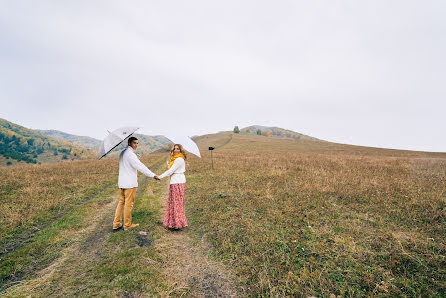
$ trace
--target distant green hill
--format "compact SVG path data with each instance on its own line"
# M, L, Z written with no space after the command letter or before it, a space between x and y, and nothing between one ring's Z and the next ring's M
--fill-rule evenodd
M91 150L97 151L102 141L91 137L85 136L79 136L71 134L56 130L36 130L39 132L52 137L59 140L65 141L82 146ZM152 152L163 147L169 143L169 140L163 136L151 136L140 134L134 134L134 136L138 138L139 142L138 151L141 154L147 154ZM124 149L128 145L124 143L113 150L114 151L107 156L109 157L117 157L118 153Z
M254 134L266 136L270 136L282 138L291 138L297 140L306 140L323 141L316 138L306 135L293 131L277 127L269 127L257 125L253 125L242 129L240 131L241 134Z
M95 152L87 149L87 148L64 141L59 140L38 132L13 123L0 118L0 165L10 165L20 163L48 163L66 160L87 159L96 157Z
M139 142L138 151L144 153L150 153L163 147L170 143L168 139L163 136L157 135L159 136L151 136L140 134L136 134L133 136L137 137Z
M56 130L39 130L37 129L36 131L54 138L60 140L66 141L77 145L82 146L88 149L96 151L101 142L100 140L91 137L85 136L79 136L71 134Z

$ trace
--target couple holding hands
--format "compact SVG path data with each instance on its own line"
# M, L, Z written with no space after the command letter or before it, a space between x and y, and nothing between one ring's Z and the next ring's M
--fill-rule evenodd
M168 170L158 176L145 166L139 159L136 154L136 150L138 145L138 140L135 136L128 139L128 147L120 153L118 185L120 189L120 199L116 209L113 225L113 230L117 230L122 227L127 230L137 227L139 224L132 223L132 216L131 214L138 186L137 175L138 170L148 177L160 180L165 177L170 177L170 183L167 207L163 222L163 226L172 229L180 229L187 226L187 221L185 215L185 185L186 179L184 174L186 170L186 155L183 148L180 144L175 144L170 153L170 161L168 165ZM121 217L124 208L124 224L122 224Z

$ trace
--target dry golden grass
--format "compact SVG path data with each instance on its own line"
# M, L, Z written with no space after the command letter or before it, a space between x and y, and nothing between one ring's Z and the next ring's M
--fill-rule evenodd
M378 149L321 142L302 142L261 137L234 135L230 142L214 151L214 171L210 170L209 154L205 153L202 160L192 159L188 177L187 208L196 229L205 234L214 246L216 256L223 259L235 268L245 289L245 295L344 295L349 296L372 295L439 295L445 291L446 268L445 253L446 154ZM215 142L225 143L231 136L223 133L198 140L204 150Z
M117 167L117 160L106 160L97 161L80 161L41 165L29 165L13 167L2 167L0 173L0 223L3 227L0 231L0 246L3 250L23 233L38 230L44 225L55 218L60 217L72 205L89 199L89 195L100 190L111 183L116 183Z
M191 156L187 174L186 207L190 230L208 240L211 254L232 269L244 296L328 296L332 295L355 296L439 296L445 292L446 178L446 154L391 150L318 142L232 134L225 132L196 138L204 154L202 160ZM65 230L75 233L80 225L85 228L94 208L110 203L117 177L117 159L106 159L43 165L33 165L0 168L0 224L0 243L2 251L9 251L0 261L5 281L20 280L20 273L41 269L60 256L56 251L70 246L70 239L62 237ZM60 267L60 272L51 276L51 285L40 292L50 291L54 285L67 284L66 293L75 293L77 286L86 280L81 292L85 294L128 293L163 293L172 289L157 270L158 264L148 267L138 261L143 255L159 262L165 259L162 252L137 246L139 233L109 233L91 228L92 238L98 244L91 252L101 252L102 257L92 263L86 254L82 260L91 267L86 279L75 275L82 266ZM154 192L140 199L135 208L134 218L147 230L156 231L159 225L158 198L164 186L155 183ZM144 161L161 168L164 156L153 154ZM169 239L160 234L152 239L168 247ZM214 170L210 169L209 145L214 147ZM29 244L22 242L40 229L44 231ZM200 258L199 254L192 256L182 256L191 264ZM118 253L120 247L132 250L127 254ZM67 264L76 263L75 258L67 258ZM195 249L178 249L194 254ZM107 194L101 199L100 190L106 190ZM51 222L57 223L49 229L44 228ZM115 265L122 271L118 275L114 270ZM106 224L108 215L98 222ZM181 267L177 259L170 263ZM73 276L63 274L72 271ZM79 235L80 243L85 236ZM127 266L132 262L133 270Z
M89 161L39 166L29 166L9 168L1 187L2 193L7 194L9 199L17 199L13 202L2 200L2 207L9 203L9 215L14 216L21 225L15 226L4 216L2 221L11 225L11 230L2 230L1 241L4 245L0 254L0 296L7 295L11 297L33 296L44 297L52 296L56 293L60 296L116 296L120 293L157 293L165 288L158 271L158 266L145 264L146 257L153 255L152 250L141 247L140 242L151 244L154 236L141 236L133 232L112 233L112 223L114 212L119 196L117 185L117 170L118 160ZM150 179L140 174L140 186L133 214L134 220L141 224L140 229L152 230L157 221L158 209L148 206L158 198L144 194ZM164 159L148 157L143 160L148 166L157 168L164 164ZM31 210L24 212L25 206L32 206ZM110 285L112 279L119 282Z

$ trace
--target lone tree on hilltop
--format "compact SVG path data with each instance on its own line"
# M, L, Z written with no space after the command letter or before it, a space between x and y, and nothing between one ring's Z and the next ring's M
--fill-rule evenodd
M233 132L237 134L240 133L240 130L238 126L235 126L233 130Z

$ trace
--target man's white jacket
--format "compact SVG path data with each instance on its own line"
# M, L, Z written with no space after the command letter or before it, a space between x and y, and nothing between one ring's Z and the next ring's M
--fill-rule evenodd
M138 187L137 175L137 171L141 172L148 177L152 178L156 175L151 171L140 161L136 155L135 151L129 146L124 150L120 153L119 167L119 171L118 184L119 188L127 189L131 188Z

